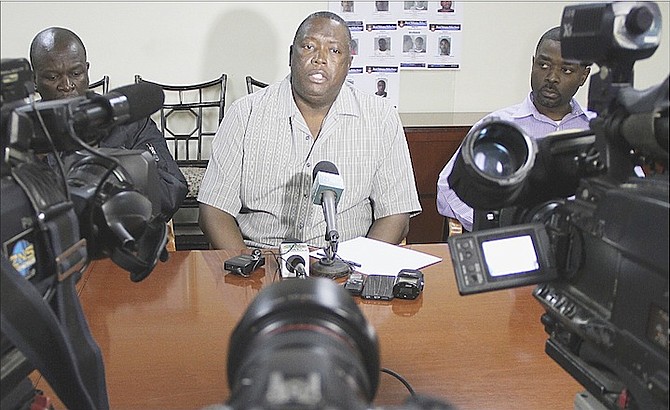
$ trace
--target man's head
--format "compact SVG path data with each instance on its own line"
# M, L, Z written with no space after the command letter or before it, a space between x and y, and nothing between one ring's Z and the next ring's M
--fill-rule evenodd
M378 80L377 84L377 88L378 92L384 92L386 87L386 82L383 80Z
M76 34L66 28L52 27L44 30L37 34L30 45L30 60L34 72L36 88L44 100L49 100L65 98L83 95L87 92L89 84L88 70L89 66L86 55L86 51L82 41Z
M531 86L533 102L539 112L557 121L561 119L571 111L570 101L580 87L584 84L590 73L590 65L575 61L564 60L561 55L560 38L560 27L555 27L546 32L540 39L537 45L533 61L531 73Z
M451 9L452 5L452 1L442 1L440 2L442 10L447 10Z
M291 81L294 98L299 107L306 105L313 107L330 107L335 100L345 80L353 58L350 52L351 34L345 20L333 13L324 11L311 14L301 23L296 32L290 51Z

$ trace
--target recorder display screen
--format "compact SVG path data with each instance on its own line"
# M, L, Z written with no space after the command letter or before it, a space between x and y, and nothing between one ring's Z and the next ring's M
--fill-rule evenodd
M485 241L481 244L484 259L488 272L491 277L497 277L520 273L533 272L537 271L540 267L532 238L528 235Z

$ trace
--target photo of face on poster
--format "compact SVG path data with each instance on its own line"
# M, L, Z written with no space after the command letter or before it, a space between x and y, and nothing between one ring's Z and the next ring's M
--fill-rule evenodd
M403 7L405 11L406 11L419 10L417 11L427 10L428 6L427 1L404 1L404 5Z
M441 36L438 40L438 45L439 55L442 56L450 56L451 54L451 37L447 36Z
M440 1L440 8L436 11L439 12L454 12L453 5L454 2L452 1Z
M389 1L375 1L375 10L378 12L385 12L389 11Z
M375 50L377 55L390 55L391 45L391 38L386 36L382 36L375 38Z
M346 13L353 13L354 11L354 1L341 1L341 12Z
M388 96L387 89L387 79L383 78L381 78L377 80L376 86L376 90L375 95L385 98Z
M419 35L414 37L414 51L418 53L425 53L426 51L426 36L424 35Z

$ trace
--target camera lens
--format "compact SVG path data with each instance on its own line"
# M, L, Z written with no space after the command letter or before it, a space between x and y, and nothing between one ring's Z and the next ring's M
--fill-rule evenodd
M534 164L537 151L535 141L526 135L519 127L511 123L493 119L483 122L475 127L466 135L448 181L460 198L467 204L476 209L495 209L511 206L522 190L525 182Z
M379 352L377 336L347 291L330 279L322 278L280 281L263 289L250 305L231 335L228 356L228 383L231 390L230 404L234 409L238 405L253 403L258 408L322 408L326 404L338 403L338 408L356 409L363 408L374 399L379 379Z
M509 151L502 145L498 143L483 143L473 147L473 159L475 166L487 175L508 176L514 172L514 166L513 166Z
M470 161L482 176L501 185L507 185L515 183L519 180L525 178L531 156L532 143L530 139L519 129L509 123L497 122L478 128L472 135L466 146L465 155L471 157Z

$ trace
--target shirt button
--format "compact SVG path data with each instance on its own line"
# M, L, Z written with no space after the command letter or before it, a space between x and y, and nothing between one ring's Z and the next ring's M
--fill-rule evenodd
M303 229L304 225L305 224L301 223L298 225L299 229Z
M309 135L308 137L307 135L305 138L306 141L309 141L310 139Z
M308 196L307 192L306 194L305 192L303 195L304 198L307 198Z
M306 165L306 167L309 167L307 168L311 167L311 163L309 162L307 162Z

